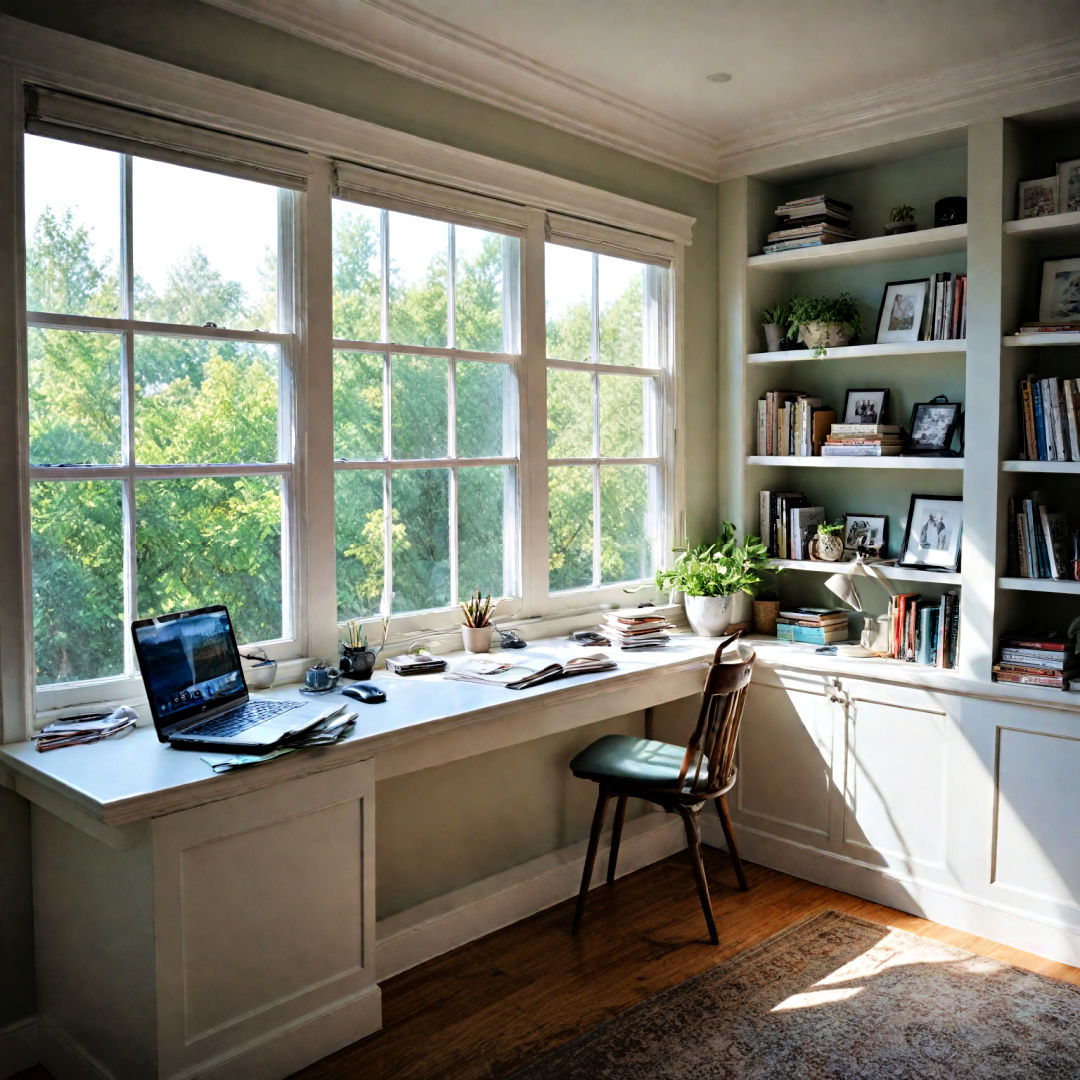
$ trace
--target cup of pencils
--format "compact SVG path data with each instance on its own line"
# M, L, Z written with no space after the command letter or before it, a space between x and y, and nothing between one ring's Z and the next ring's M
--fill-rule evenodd
M366 680L371 678L377 653L368 647L367 635L362 630L359 620L351 620L346 625L347 640L341 643L342 651L338 668L342 675L355 680Z

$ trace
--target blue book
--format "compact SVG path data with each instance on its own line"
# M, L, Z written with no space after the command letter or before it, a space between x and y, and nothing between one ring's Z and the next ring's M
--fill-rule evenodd
M1038 460L1049 460L1044 425L1044 413L1042 395L1042 389L1040 380L1032 380L1032 402L1037 454Z
M922 665L933 666L936 658L936 633L939 615L938 607L928 604L919 608L918 615L916 651L915 662Z

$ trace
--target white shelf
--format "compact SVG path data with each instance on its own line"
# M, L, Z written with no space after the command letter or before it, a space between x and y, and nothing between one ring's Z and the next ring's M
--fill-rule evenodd
M757 270L787 272L828 267L842 267L895 260L919 258L965 250L967 238L967 225L952 226L797 249L783 252L748 256L747 263L749 268Z
M1040 333L1007 335L1003 337L1003 345L1007 347L1024 347L1080 345L1080 332L1044 332Z
M798 349L750 353L746 356L749 364L782 363L809 361L826 361L850 359L870 359L882 357L965 354L967 342L963 339L877 344L830 348L824 357L815 357L811 349Z
M1007 590L1054 593L1057 594L1080 595L1080 582L1040 578L1008 577L1001 577L998 582L999 588Z
M936 583L959 585L962 577L958 572L921 570L893 565L873 563L874 572L888 579L904 581ZM833 562L805 560L773 559L771 565L789 570L797 570L822 573L846 573L851 566L851 562ZM865 579L861 575L852 579L857 582Z
M964 457L945 458L907 456L900 455L885 457L868 456L834 457L804 456L754 456L746 457L747 466L774 466L806 468L876 468L907 470L943 470L962 471L964 464Z
M1080 235L1080 210L1058 214L1026 219L1009 220L1004 223L1004 232L1009 235L1017 236L1021 238L1040 238L1050 236L1065 236Z
M1080 475L1080 462L1064 461L1018 460L1004 460L1001 464L1002 471L1006 472Z

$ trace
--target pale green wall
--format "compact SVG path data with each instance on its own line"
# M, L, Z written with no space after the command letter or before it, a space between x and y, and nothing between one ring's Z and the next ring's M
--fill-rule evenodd
M678 211L698 219L686 267L686 358L689 531L704 536L715 528L716 397L716 187L492 107L426 85L191 0L0 0L0 12L127 50ZM586 729L378 785L379 912L388 914L581 838L588 830L593 785L570 782L565 761L598 730ZM29 872L24 805L14 798L0 800L0 845L5 873L0 876L0 924L6 962L9 943L30 942ZM13 948L0 997L0 1027L32 1010L30 953L21 945Z

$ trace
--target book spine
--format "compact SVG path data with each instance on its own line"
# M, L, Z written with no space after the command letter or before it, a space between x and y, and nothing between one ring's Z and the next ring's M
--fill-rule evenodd
M1017 576L1028 578L1032 576L1030 569L1030 555L1027 542L1026 517L1022 512L1014 516L1014 529L1018 551L1017 562Z
M1034 378L1031 383L1034 435L1036 447L1036 460L1048 460L1045 433L1041 381Z
M1080 397L1077 390L1077 379L1064 379L1063 384L1070 448L1070 461L1080 461L1080 407Z
M993 672L995 681L1047 687L1058 689L1068 689L1070 685L1069 680L1062 677L1047 676L1019 673Z
M1037 460L1038 449L1035 437L1034 418L1032 383L1030 377L1020 380L1023 414L1023 424L1024 442L1026 450L1026 459L1031 460Z
M1007 510L1006 521L1008 525L1007 530L1007 548L1006 571L1007 576L1019 576L1018 551L1017 537L1015 527L1015 498L1010 496L1007 501Z

